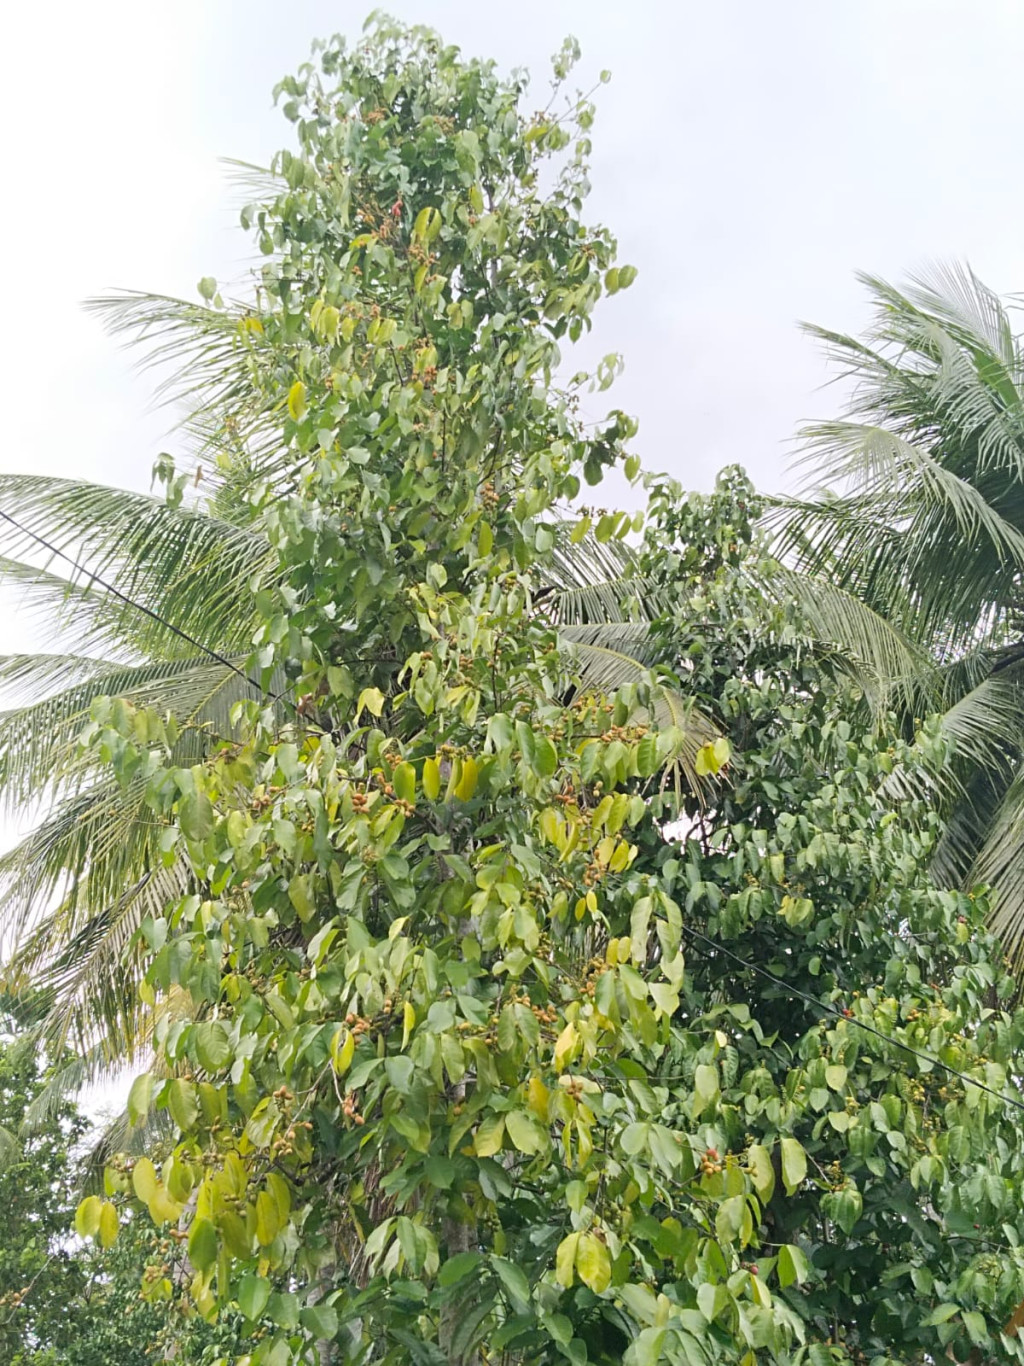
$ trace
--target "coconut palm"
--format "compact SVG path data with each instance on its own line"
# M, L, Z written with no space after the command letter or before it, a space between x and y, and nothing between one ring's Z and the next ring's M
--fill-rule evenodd
M967 269L944 269L899 290L874 277L862 277L873 301L873 321L863 339L812 327L810 333L825 343L850 389L844 417L805 429L800 459L806 481L801 497L776 506L777 551L802 571L859 598L927 658L903 697L906 722L938 711L954 750L943 793L945 834L935 862L940 880L995 887L994 926L1018 968L1024 965L1024 349L1003 303Z

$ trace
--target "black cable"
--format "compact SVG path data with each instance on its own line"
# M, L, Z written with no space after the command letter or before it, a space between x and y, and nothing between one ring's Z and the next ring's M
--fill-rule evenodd
M948 1075L989 1094L1001 1102L1024 1112L1024 1102L1004 1094L943 1062L940 1058L896 1039L863 1020L813 996L790 984L770 971L746 959L698 930L686 926L683 933L698 939L743 967L771 981L791 997L800 999L824 1013L854 1025L887 1043L917 1058L943 1070Z
M258 684L228 658L213 650L148 607L132 599L43 537L25 526L1 508L0 517L39 544L52 554L64 560L82 575L128 606L142 613L217 662L225 666L244 680L246 684L262 694Z

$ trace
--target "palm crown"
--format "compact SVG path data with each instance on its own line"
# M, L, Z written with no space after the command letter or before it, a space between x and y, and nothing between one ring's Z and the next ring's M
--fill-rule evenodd
M947 810L946 832L935 873L941 878L996 887L995 927L1019 967L1024 955L1024 584L1024 352L1002 302L968 270L948 269L898 290L878 279L863 277L874 304L874 323L864 340L814 327L810 333L825 342L851 387L845 418L806 428L801 460L809 477L807 495L775 509L781 524L777 548L802 570L858 597L901 635L920 660L901 682L901 702L907 722L936 710L953 748L941 796Z

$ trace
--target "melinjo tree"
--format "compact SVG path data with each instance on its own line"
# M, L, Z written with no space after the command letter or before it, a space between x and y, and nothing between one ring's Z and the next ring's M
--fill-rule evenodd
M706 505L656 485L642 551L612 594L623 645L636 591L662 606L656 630L641 621L646 667L582 630L566 645L565 569L630 530L626 514L579 510L580 495L616 462L637 477L626 416L584 425L558 349L581 335L599 298L631 283L608 233L584 226L591 103L561 94L575 49L556 58L556 95L544 113L523 113L524 82L381 19L354 49L335 39L280 89L298 148L277 158L265 195L242 214L267 260L224 345L258 419L259 440L224 441L218 475L275 556L248 584L257 621L251 662L264 696L240 701L198 762L180 764L177 718L120 697L96 700L82 744L146 800L163 860L190 868L192 889L141 923L147 997L176 1005L156 1018L157 1066L133 1084L131 1120L167 1111L175 1137L147 1157L110 1163L105 1191L79 1210L81 1233L110 1232L110 1204L140 1202L179 1247L147 1271L144 1293L212 1317L234 1308L252 1325L252 1362L619 1363L933 1357L948 1345L996 1342L1024 1291L1016 1252L1019 1113L1001 1097L1020 1037L1015 1017L982 1011L1002 988L988 941L972 932L973 901L930 888L923 869L933 831L923 804L888 810L887 783L928 765L930 744L889 743L846 669L801 653L795 613L754 600L758 547L742 483ZM968 1193L1005 1216L1006 1272L985 1290L965 1212ZM907 929L939 937L923 950Z

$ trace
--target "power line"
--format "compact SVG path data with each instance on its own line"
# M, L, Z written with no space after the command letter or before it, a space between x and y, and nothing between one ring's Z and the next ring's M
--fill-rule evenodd
M711 948L731 959L741 966L769 980L791 997L800 999L826 1014L855 1026L914 1057L941 1069L948 1075L989 1094L1003 1103L1024 1112L1024 1102L1004 1094L945 1063L938 1057L898 1040L852 1014L848 1015L833 1005L817 998L788 983L782 978L736 953L724 945L695 929L687 927L683 933L700 940Z
M187 632L171 623L147 606L134 600L36 532L24 525L1 508L0 517L35 542L70 565L79 573L131 608L143 614L242 678L247 685L258 691L263 692L250 676L225 656L207 646Z

